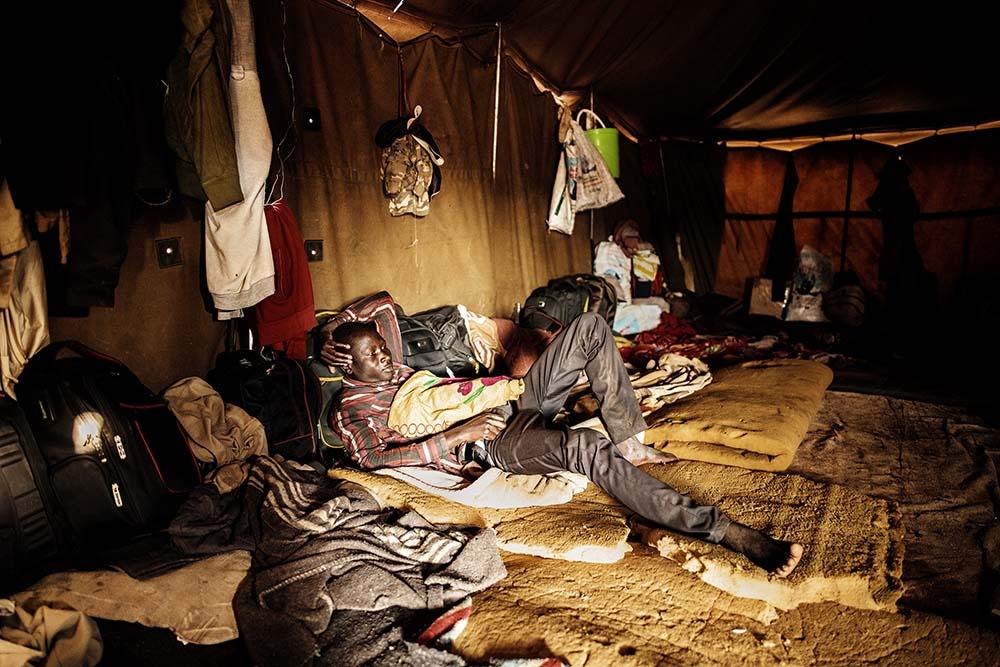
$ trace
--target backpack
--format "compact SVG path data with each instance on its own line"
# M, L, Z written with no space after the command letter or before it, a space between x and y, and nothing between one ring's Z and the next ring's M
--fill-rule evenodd
M343 377L339 370L330 368L320 357L325 335L322 328L330 318L339 312L331 309L318 309L316 313L317 325L307 333L307 356L309 368L319 381L321 392L321 399L316 426L316 433L325 459L331 457L335 458L342 455L344 446L343 442L330 426L330 413L336 396L341 392Z
M255 349L220 353L216 362L216 368L208 373L207 380L219 393L225 402L235 404L260 421L264 425L270 454L280 454L286 458L302 462L318 460L320 455L317 425L321 408L322 393L319 381L309 367L309 362L282 356L272 358Z
M585 312L597 312L611 325L614 320L617 307L617 297L612 283L604 277L591 274L572 274L551 279L546 285L533 290L527 299L520 315L519 323L524 327L543 330L553 333L559 332L575 318Z

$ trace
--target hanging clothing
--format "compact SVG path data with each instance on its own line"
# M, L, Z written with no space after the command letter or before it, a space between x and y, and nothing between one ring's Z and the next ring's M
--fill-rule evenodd
M12 278L12 288L6 308L0 311L0 370L3 392L12 397L16 396L14 388L24 366L32 355L49 343L49 332L45 278L40 248L37 242L33 242L17 255Z
M39 234L43 235L53 230L57 230L59 246L59 263L63 265L68 264L71 245L70 240L70 221L69 212L65 209L57 209L49 211L34 211L34 222Z
M180 16L184 29L181 45L168 71L167 79L168 89L164 106L166 137L177 158L176 162L178 186L181 193L203 200L207 199L218 210L243 200L233 127L230 118L229 98L230 50L230 18L220 0L185 0Z
M290 357L304 360L307 356L306 333L317 325L313 288L303 241L294 214L282 198L264 207L264 211L275 270L275 292L255 306L253 312L254 325L260 343L285 352Z
M0 133L3 137L3 167L14 203L24 212L66 210L75 224L63 233L66 239L72 236L73 253L63 267L59 253L47 265L49 302L58 313L89 306L112 307L120 269L126 255L128 231L140 204L134 192L166 189L166 176L162 168L162 77L171 56L176 50L176 6L172 3L66 3L56 12L49 5L23 6L24 11L3 47L11 48L19 66L10 68L4 88L10 100L0 115Z
M380 173L384 193L388 199L389 214L395 217L410 214L420 217L426 216L429 212L430 200L440 191L442 178L440 167L445 163L431 133L417 120L421 113L421 107L417 105L412 116L404 116L382 124L376 134L375 143L381 148Z
M28 239L26 235L21 213L15 206L11 196L7 179L0 177L0 221L0 255L4 256L13 255L28 246Z
M242 309L252 306L274 293L274 267L264 211L265 183L270 167L272 140L262 100L256 62L252 19L248 0L225 0L233 20L231 71L229 81L229 98L232 114L240 182L244 197L242 201L218 210L208 200L205 210L206 275L208 285L221 321L242 316Z

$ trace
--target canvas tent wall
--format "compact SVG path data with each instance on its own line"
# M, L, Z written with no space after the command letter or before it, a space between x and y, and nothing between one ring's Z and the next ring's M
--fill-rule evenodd
M971 276L997 272L1000 267L995 252L1000 243L1000 132L993 130L978 133L937 136L897 148L864 141L819 144L790 154L766 149L736 149L729 151L725 173L727 219L714 288L719 292L733 296L742 295L745 278L762 274L775 218L786 160L793 159L800 179L794 200L796 242L800 245L808 243L833 259L839 271L844 250L844 269L855 272L866 291L879 294L878 264L883 242L881 223L866 202L878 185L878 174L889 160L902 158L911 170L909 181L922 211L915 228L916 245L926 268L938 278L938 295L927 294L928 300L952 301L961 282ZM844 212L849 167L853 159L850 207L846 225Z
M722 200L721 213L710 219L677 220L677 207L664 208L659 159L649 159L657 140L672 137L718 147L718 141L891 128L935 127L1000 119L1000 70L976 6L923 14L898 3L765 2L761 3L562 0L540 3L523 0L408 0L393 14L396 2L317 0L254 0L259 61L276 153L274 177L299 216L304 237L324 240L325 261L311 265L318 305L331 306L376 289L389 288L409 310L456 301L489 314L503 315L534 286L557 274L588 269L590 261L590 216L583 216L573 238L545 233L543 219L557 155L554 100L542 87L565 101L588 103L592 93L598 111L643 144L623 144L625 202L595 215L594 239L604 237L621 217L638 218L648 238L659 241L677 286L676 264L670 261L675 228L705 230L700 287L734 294L745 276L758 274L777 181L768 176L785 155L742 149L723 160L713 201ZM79 337L125 358L157 388L178 374L204 372L222 338L223 326L212 322L197 291L201 239L199 213L175 202L144 215L145 222L133 228L115 310L95 309L90 318L53 320L54 337ZM389 218L378 185L374 129L399 112L400 69L410 104L420 104L446 159L444 188L424 220ZM804 179L795 205L798 212L843 209L842 148L817 146L795 155ZM851 220L849 260L864 274L878 249L874 221ZM990 218L978 217L972 221L967 266L978 270L989 264ZM154 238L181 236L187 260L182 268L157 270L152 249ZM797 221L801 237L838 250L839 220ZM996 172L982 169L982 196L974 201L922 202L924 212L995 207L988 194ZM496 182L491 175L494 91L498 26L503 36ZM927 262L932 266L954 266L963 246L949 230L968 226L961 222L920 222L956 247ZM984 133L954 139L954 164L996 164L989 151L967 158ZM912 146L912 164L948 165L936 142ZM320 109L321 132L304 132L300 113L305 106ZM852 208L867 194L859 159ZM939 183L940 176L929 167L924 182ZM945 246L924 240L922 246L937 251ZM870 171L882 160L875 146Z

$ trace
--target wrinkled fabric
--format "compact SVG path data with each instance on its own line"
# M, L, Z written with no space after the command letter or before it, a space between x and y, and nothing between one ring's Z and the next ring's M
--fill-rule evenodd
M444 431L450 426L517 399L524 391L524 380L503 376L480 378L441 378L428 371L417 371L402 383L392 399L387 421L389 428L407 437L414 438Z
M30 605L26 607L17 606L10 600L0 598L0 667L26 667L33 666L56 667L90 667L98 664L103 654L103 642L97 625L91 618L75 610Z
M631 303L631 263L629 258L618 244L609 240L598 244L595 250L595 256L593 271L595 275L604 276L614 285L618 301L627 303Z
M264 661L268 664L301 664L318 653L318 640L338 619L338 610L376 611L394 607L413 609L440 609L462 600L468 595L482 590L506 576L492 529L469 531L433 527L413 512L401 516L394 510L383 510L370 494L352 483L335 483L311 469L262 457L255 460L243 499L255 547L251 575L237 596L235 610L241 630L263 616L297 631L301 640L290 644L282 662ZM268 634L244 632L252 653L267 652Z
M268 454L267 442L264 428L260 421L250 416L241 407L231 404L225 404L218 392L201 378L189 377L178 381L164 391L163 397L183 428L191 451L200 462L215 465L214 469L209 472L205 479L213 483L221 493L226 493L241 485L246 478L249 468L248 459L252 456Z
M544 475L529 475L508 473L496 468L490 468L474 479L428 468L414 467L385 468L374 473L389 476L445 499L472 507L502 509L554 505L569 502L575 494L585 490L588 482L585 476L565 471Z
M295 215L282 198L264 208L275 271L275 292L256 305L253 312L253 320L260 344L286 352L287 356L298 359L305 359L307 355L306 342L306 333L316 326L315 307L312 283L303 241Z
M180 16L184 29L182 43L168 71L164 111L166 138L177 156L178 187L183 194L200 199L207 199L216 208L224 208L243 200L233 127L231 123L227 89L230 62L228 17L220 0L185 0Z
M663 309L659 305L651 304L620 304L616 310L614 322L611 328L619 335L627 336L651 330L658 326Z
M0 311L0 372L4 394L16 397L15 387L17 380L27 361L32 355L48 344L50 339L45 278L41 253L37 242L32 242L29 246L10 259L16 262L11 277L12 286L7 307Z
M642 376L632 382L636 396L645 415L665 404L671 403L692 394L708 385L712 380L712 375L707 365L699 359L690 359L681 355L666 353L657 361L657 370Z
M11 196L7 180L0 176L0 228L0 255L6 256L17 252L28 246L28 240L25 231L21 213L16 207Z
M206 280L220 319L226 320L242 316L242 309L252 306L274 293L275 287L273 259L264 211L265 185L271 162L272 139L262 101L255 57L253 28L249 0L226 0L233 19L232 61L228 83L228 92L236 144L236 157L243 197L241 202L217 209L210 200L205 204L205 250Z

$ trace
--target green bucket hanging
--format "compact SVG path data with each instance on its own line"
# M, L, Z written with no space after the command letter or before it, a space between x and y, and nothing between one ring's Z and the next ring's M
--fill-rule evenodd
M581 116L585 113L590 114L601 127L585 130L585 135L598 150L602 156L611 174L615 178L620 177L619 146L619 131L613 127L606 127L604 122L592 111L588 109L582 109L577 116L577 123L580 123Z

